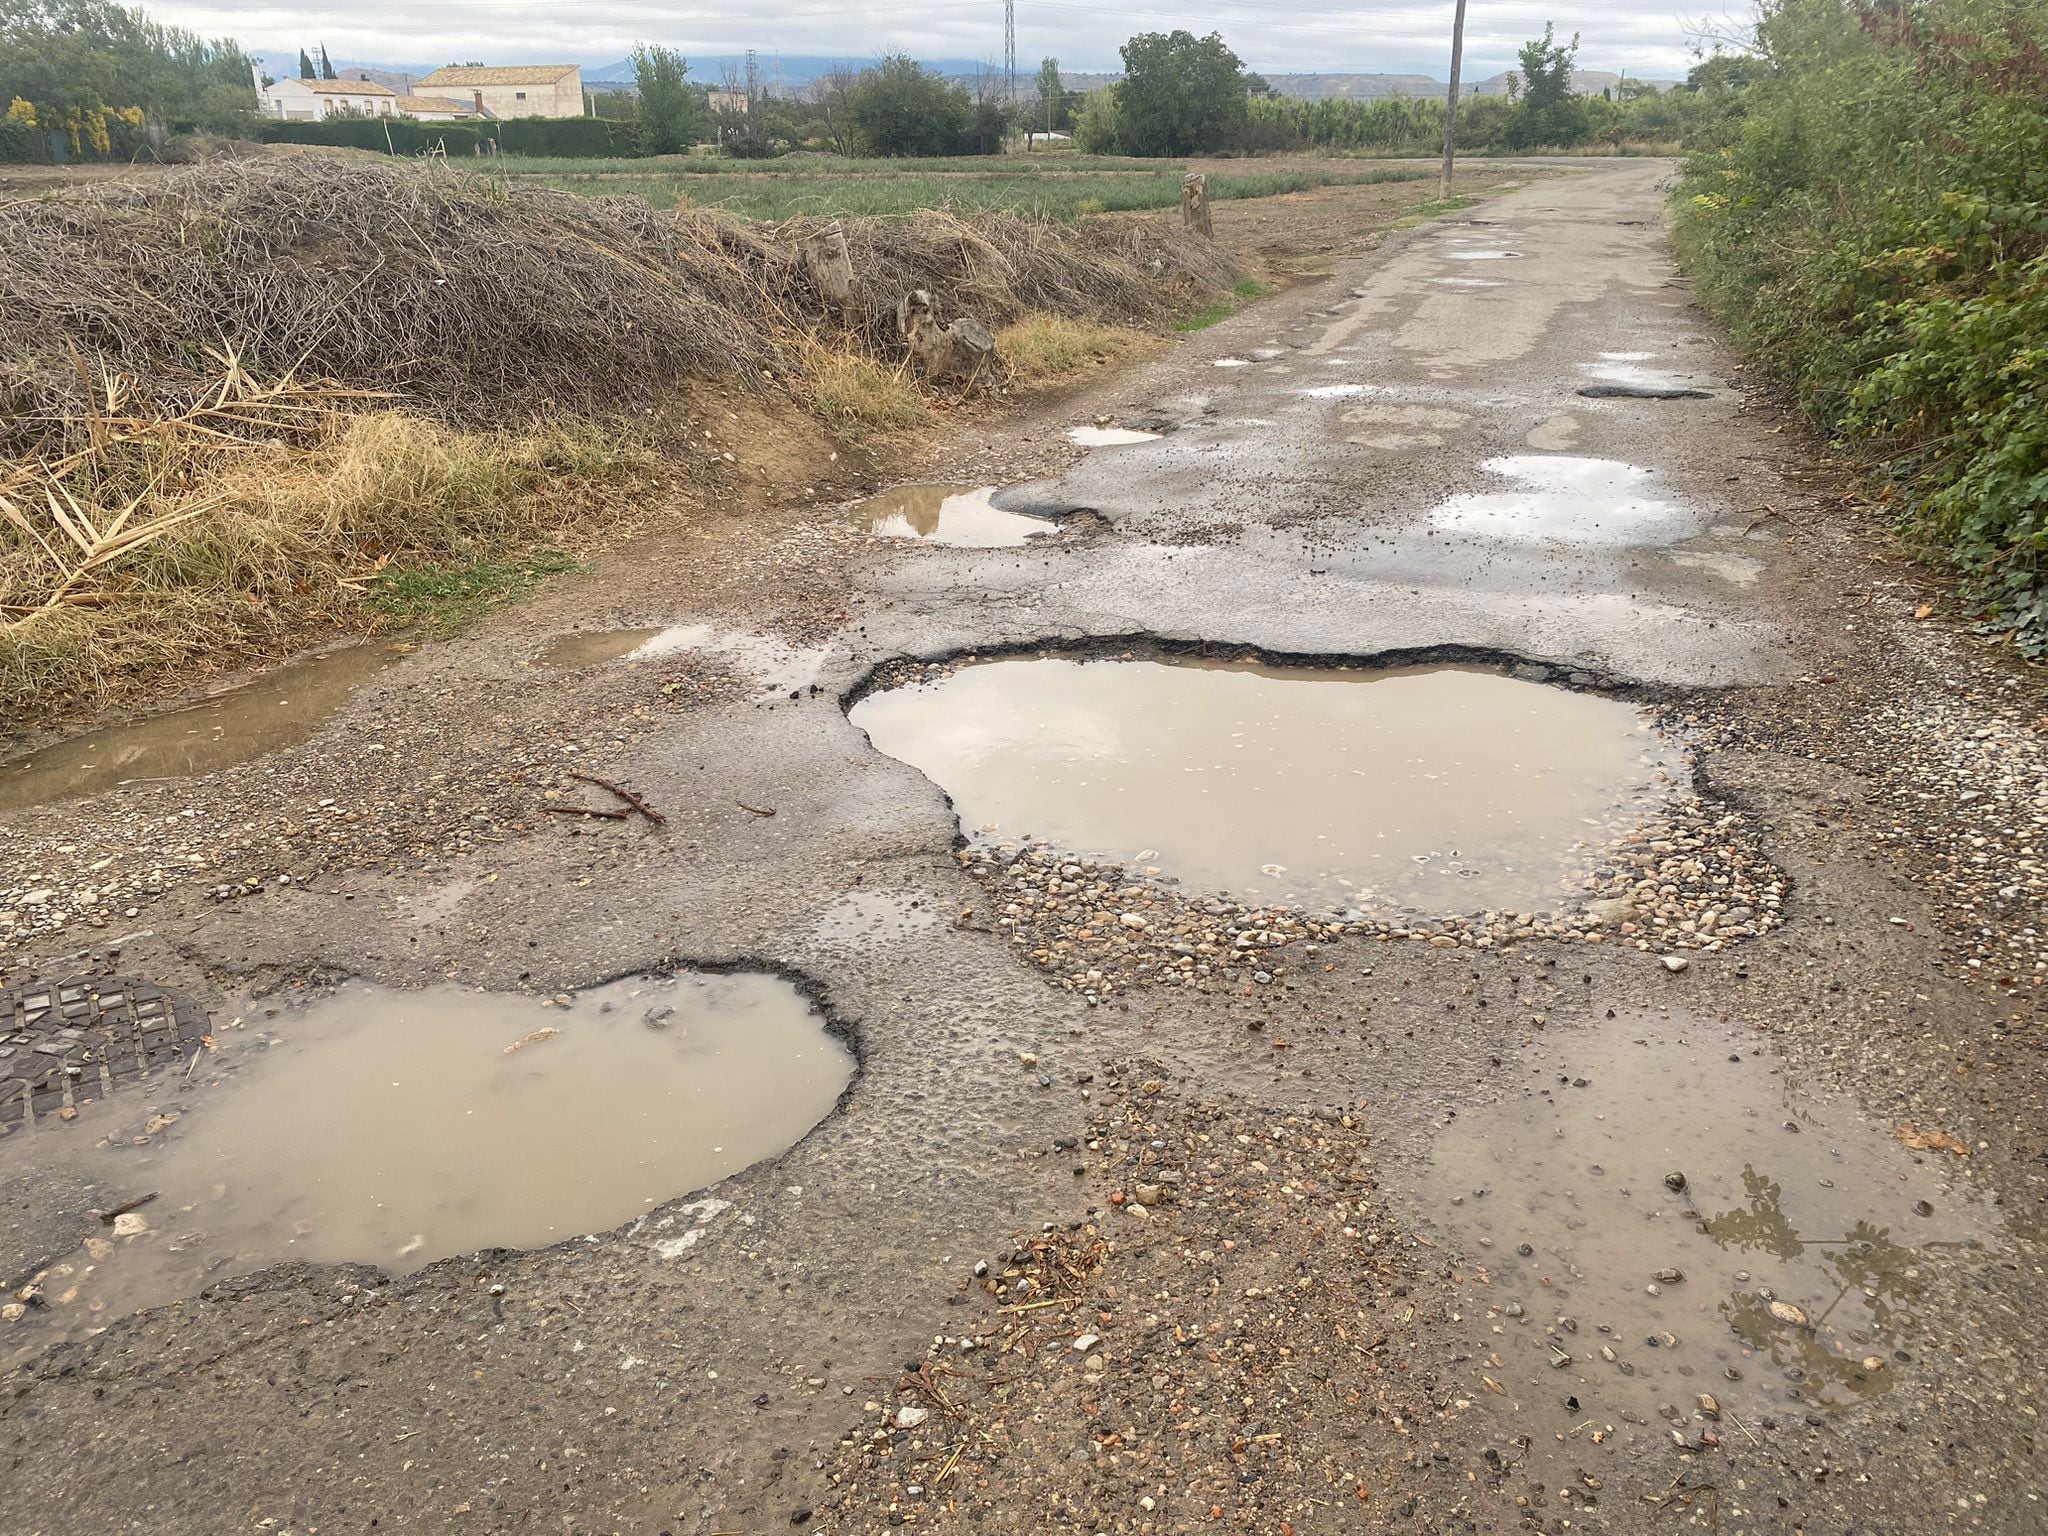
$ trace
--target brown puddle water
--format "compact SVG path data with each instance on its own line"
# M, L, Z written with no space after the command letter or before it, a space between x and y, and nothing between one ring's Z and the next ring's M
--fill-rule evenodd
M1469 668L1329 669L1190 660L1100 661L1036 658L973 663L938 681L868 694L850 713L878 750L918 767L953 798L963 830L982 839L1045 838L1073 853L1156 867L1189 888L1334 910L1396 903L1443 911L1559 908L1586 843L1603 841L1602 829L1642 811L1687 770L1632 705Z
M306 740L362 683L405 653L401 647L387 644L363 644L301 658L241 686L195 704L74 737L0 765L0 810L16 810L88 796L130 781L188 777L213 772Z
M1522 1091L1432 1130L1430 1186L1436 1215L1465 1245L1468 1324L1479 1336L1474 1372L1500 1380L1514 1404L1570 1417L1703 1427L1699 1394L1710 1394L1731 1422L1802 1402L1836 1408L1885 1392L1961 1325L1953 1281L1980 1275L2003 1240L1999 1219L1948 1153L1913 1153L1847 1103L1827 1100L1788 1080L1774 1057L1724 1026L1644 1014L1556 1031L1529 1047Z
M914 540L953 547L988 548L1015 546L1058 531L1057 525L1047 520L997 509L990 501L998 488L943 485L910 485L898 487L858 504L849 515L856 526L877 537Z
M106 1204L153 1189L159 1197L53 1267L42 1281L47 1310L33 1315L73 1336L131 1312L285 1260L366 1262L403 1274L442 1258L487 1247L535 1248L611 1228L788 1148L830 1112L854 1072L854 1060L795 986L772 975L741 973L625 979L576 994L570 1006L448 987L398 992L360 983L270 1021L267 1042L222 1030L221 1081L193 1087L160 1082L154 1106L139 1093L115 1098L51 1137L97 1130L108 1138ZM151 1137L145 1150L126 1146L134 1130ZM111 1126L123 1112L144 1124Z
M538 658L543 665L560 669L579 669L625 658L646 647L665 632L660 628L597 630L569 632L554 637L542 649Z

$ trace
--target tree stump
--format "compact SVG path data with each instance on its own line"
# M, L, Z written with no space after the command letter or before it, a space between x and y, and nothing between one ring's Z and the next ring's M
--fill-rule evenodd
M828 311L843 315L850 313L853 307L853 272L847 240L841 222L834 220L807 233L802 244L802 259L806 272L817 289Z
M914 290L902 296L897 309L898 329L923 372L934 381L958 379L966 391L977 384L997 358L994 336L984 324L967 316L944 325L940 322L932 296L926 290Z
M1205 238L1213 238L1205 175L1201 173L1189 173L1184 177L1181 193L1181 204L1184 228Z

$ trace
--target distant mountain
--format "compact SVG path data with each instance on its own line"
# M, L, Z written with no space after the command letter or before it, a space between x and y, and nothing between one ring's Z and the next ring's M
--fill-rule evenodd
M1624 76L1613 72L1594 70L1575 70L1572 75L1573 92L1584 95L1599 95L1602 91L1616 87L1625 78L1634 83L1649 85L1660 91L1668 90L1681 82L1667 79L1652 79L1639 75ZM1519 88L1519 71L1504 71L1477 82L1467 82L1466 90L1475 95L1501 95L1507 93L1509 80L1514 80ZM1443 94L1443 88L1438 85L1437 94Z

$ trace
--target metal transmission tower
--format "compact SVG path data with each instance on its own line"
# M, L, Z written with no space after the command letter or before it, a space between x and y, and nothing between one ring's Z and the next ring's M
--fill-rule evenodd
M753 114L759 98L760 78L756 50L750 47L745 54L745 73L747 108L750 119Z
M1008 99L1013 108L1017 101L1017 75L1015 9L1015 0L1005 0L1005 63Z

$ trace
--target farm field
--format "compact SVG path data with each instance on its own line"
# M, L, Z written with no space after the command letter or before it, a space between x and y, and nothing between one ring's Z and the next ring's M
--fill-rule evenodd
M772 222L798 216L891 215L942 207L961 213L1007 212L1066 221L1093 214L1168 208L1178 202L1182 177L1190 167L1207 172L1212 202L1254 199L1339 187L1428 180L1435 172L1424 166L1322 160L1191 162L1048 155L894 161L808 156L754 163L696 157L605 161L506 158L492 168L514 185L554 187L590 196L635 196L658 208L709 208Z

